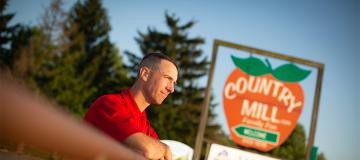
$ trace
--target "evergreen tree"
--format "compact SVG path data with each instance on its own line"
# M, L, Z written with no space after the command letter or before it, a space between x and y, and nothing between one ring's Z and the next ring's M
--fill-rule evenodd
M12 59L11 48L10 48L13 36L19 26L19 24L14 25L10 26L10 22L15 15L14 13L5 13L5 10L8 4L8 0L0 0L0 68L7 68L11 65L12 61Z
M65 28L65 32L70 43L68 49L63 56L66 57L64 61L70 60L73 65L71 69L75 69L69 73L72 73L79 81L72 84L82 86L79 92L74 93L86 94L86 98L81 100L82 102L81 106L84 108L88 107L94 99L100 95L105 93L117 91L126 87L128 82L127 72L123 66L121 57L117 48L110 42L109 37L110 26L107 15L106 10L103 8L100 0L87 0L82 2L78 1L71 10L69 16L69 20ZM64 62L65 66L69 62ZM71 106L71 103L66 105ZM70 85L70 91L72 85Z
M319 155L318 153L317 160L326 160L326 158L324 154L325 153L320 153Z
M13 74L20 78L24 79L25 83L40 93L45 95L64 107L68 110L80 116L84 114L85 108L89 106L92 100L102 93L111 92L124 88L128 82L127 73L122 64L121 58L118 50L109 40L108 32L110 27L103 27L108 25L105 9L102 8L100 1L93 1L77 2L72 9L70 15L62 9L62 0L54 0L46 10L39 25L20 32L13 39L20 43L13 43L15 60L11 65ZM99 22L107 24L102 25L92 22ZM24 45L26 40L28 40L28 44Z
M64 52L67 50L69 42L64 39L64 33L62 32L62 28L67 20L66 13L62 8L62 0L54 0L49 7L45 9L45 12L38 26L29 27L24 29L13 37L14 42L11 48L14 55L14 61L11 66L12 74L21 79L29 86L39 94L42 94L48 97L57 103L66 106L71 106L67 109L76 113L81 111L82 105L81 103L77 103L76 108L78 109L74 109L74 103L79 101L78 95L85 96L88 94L83 92L84 90L77 86L81 86L85 83L75 77L69 69L74 64L70 63L65 63L68 58L64 56ZM75 81L79 84L68 85Z
M35 74L40 71L41 66L44 59L41 52L40 53L41 48L46 48L47 46L39 43L43 37L39 29L35 27L32 28L24 25L18 24L12 26L8 26L8 24L15 14L4 14L7 1L5 0L1 0L1 13L0 17L1 21L1 29L0 40L1 46L0 63L0 67L8 72L13 76L23 80L27 84L33 88L36 88L36 86L33 78Z
M169 28L170 32L168 33L159 31L153 28L148 28L147 33L139 32L139 37L136 38L136 42L139 44L142 54L145 55L151 52L161 52L173 58L178 64L180 69L179 72L177 85L175 87L175 92L168 97L164 102L161 107L150 107L148 114L149 119L152 123L152 125L162 139L172 139L181 141L191 146L194 145L203 102L203 98L205 95L205 87L198 85L199 79L206 75L209 67L209 63L203 53L203 51L198 47L204 43L204 39L200 37L189 37L188 33L195 23L194 21L190 21L182 25L180 23L180 19L173 15L165 14L167 27ZM127 67L132 69L130 75L135 79L141 58L129 51L125 52L128 57L131 64ZM219 125L210 122L206 134L211 137L218 137L220 132ZM209 117L210 120L214 118L214 114L210 110Z
M47 50L43 50L47 55L51 55L53 56L48 58L48 62L52 62L48 66L48 72L37 78L37 82L40 88L42 93L49 97L62 106L65 106L67 110L81 116L85 111L83 105L90 96L95 90L81 74L77 74L76 71L77 66L81 60L84 53L83 50L74 51L70 51L71 45L77 44L81 45L85 42L81 39L76 39L72 40L68 38L70 34L72 34L77 31L73 27L70 31L69 21L70 21L68 13L63 8L63 4L62 0L53 0L50 6L45 11L41 19L39 27L42 31L45 37L45 44L49 42L48 46L54 46Z
M306 137L304 129L302 125L301 124L297 124L295 128L291 134L288 138L283 144L276 148L271 151L271 155L278 157L284 158L290 160L304 160L305 158L306 141Z

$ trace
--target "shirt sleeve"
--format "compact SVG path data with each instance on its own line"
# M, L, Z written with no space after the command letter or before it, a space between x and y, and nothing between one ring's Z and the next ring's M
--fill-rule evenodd
M120 142L122 142L129 136L137 132L141 132L141 129L137 121L133 118L132 118L130 113L127 108L126 104L118 97L109 95L105 95L96 100L93 105L85 115L85 120L96 127Z

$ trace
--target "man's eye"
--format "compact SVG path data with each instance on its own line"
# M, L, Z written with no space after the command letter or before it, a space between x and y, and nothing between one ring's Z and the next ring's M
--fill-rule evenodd
M169 77L165 77L166 79L174 85L176 85L176 82L174 82L173 78Z
M172 78L168 76L164 76L166 79L171 80L172 80Z

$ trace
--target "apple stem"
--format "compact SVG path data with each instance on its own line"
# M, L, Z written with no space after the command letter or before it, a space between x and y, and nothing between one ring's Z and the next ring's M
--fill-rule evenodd
M265 61L268 66L269 69L272 74L272 67L268 59L266 57Z

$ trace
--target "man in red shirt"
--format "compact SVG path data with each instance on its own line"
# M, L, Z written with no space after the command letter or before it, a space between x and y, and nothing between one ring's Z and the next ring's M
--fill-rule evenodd
M120 142L126 145L136 151L142 154L149 159L162 159L171 160L171 152L168 146L160 141L159 141L158 136L148 121L145 110L150 104L161 104L168 95L169 94L174 92L174 86L177 80L178 74L178 67L174 61L169 57L159 53L149 53L141 61L138 73L138 78L132 87L118 94L110 94L99 97L92 105L86 114L84 119L88 122Z

